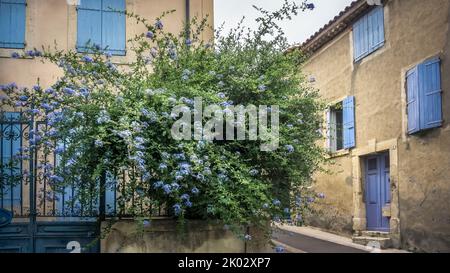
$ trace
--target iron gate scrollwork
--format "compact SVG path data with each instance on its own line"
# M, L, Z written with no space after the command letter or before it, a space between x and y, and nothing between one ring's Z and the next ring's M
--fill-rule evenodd
M99 245L96 241L99 233L99 224L98 220L99 212L98 197L92 199L89 209L83 208L77 200L75 187L69 185L61 189L57 189L52 186L49 179L45 174L45 169L57 164L57 157L46 154L39 150L32 150L32 142L36 140L32 134L42 126L47 126L43 121L25 120L22 112L0 112L0 207L12 213L14 218L12 223L0 228L0 252L68 252L72 250L67 248L67 244L72 241L77 241L84 247L83 252L99 252Z

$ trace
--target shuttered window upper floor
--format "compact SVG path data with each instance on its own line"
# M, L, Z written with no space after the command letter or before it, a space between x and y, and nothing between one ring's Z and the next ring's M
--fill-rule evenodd
M77 50L80 52L89 52L92 47L98 47L113 55L126 55L126 18L124 12L126 8L125 0L92 0L90 1L81 1L81 2L77 9L78 20L77 27Z
M381 6L375 8L355 22L353 26L353 41L354 61L356 62L361 60L367 56L374 52L383 46L385 42L385 35L384 12L384 8Z

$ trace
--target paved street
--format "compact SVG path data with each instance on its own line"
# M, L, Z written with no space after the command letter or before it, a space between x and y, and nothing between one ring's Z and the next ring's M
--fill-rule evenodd
M304 235L298 233L282 230L277 230L273 235L274 240L285 248L286 252L291 253L357 253L368 253L366 251L356 248L346 246L328 241L323 240Z

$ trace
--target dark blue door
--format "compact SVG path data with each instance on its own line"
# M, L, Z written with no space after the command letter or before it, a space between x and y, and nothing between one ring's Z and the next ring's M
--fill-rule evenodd
M371 231L382 231L389 232L389 218L384 216L383 215L383 208L389 205L391 201L390 192L390 176L389 167L390 163L388 154L383 154L379 155L371 156L365 159L366 173L366 183L365 187L366 191L366 205L367 229Z

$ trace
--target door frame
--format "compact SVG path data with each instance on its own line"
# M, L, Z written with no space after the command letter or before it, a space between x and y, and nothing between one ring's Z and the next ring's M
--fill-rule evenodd
M389 235L392 241L394 247L400 247L400 226L399 203L399 188L398 165L398 139L393 139L380 142L375 139L368 142L366 146L356 149L352 151L352 166L353 188L353 205L354 209L353 218L353 228L355 235L360 236L362 232L367 231L366 205L365 202L365 160L368 156L381 153L389 153L390 163L391 204L390 209L387 213L391 214L389 224L390 224Z

